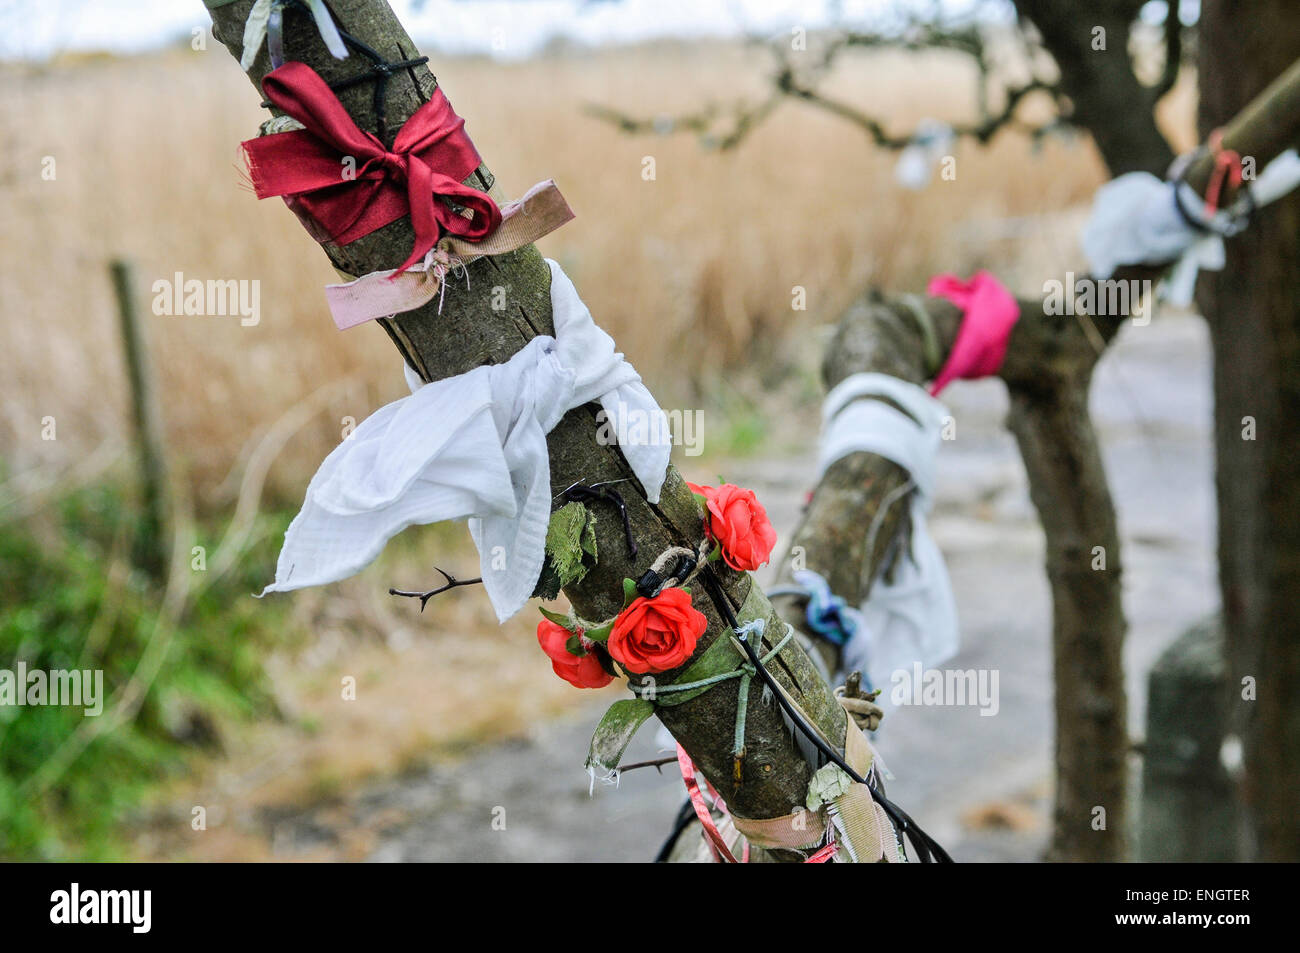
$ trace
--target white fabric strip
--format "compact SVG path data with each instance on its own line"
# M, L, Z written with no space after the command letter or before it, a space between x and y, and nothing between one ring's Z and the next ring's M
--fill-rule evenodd
M1094 276L1106 280L1122 265L1177 263L1168 281L1165 297L1182 308L1190 305L1199 269L1222 270L1225 259L1224 244L1221 236L1192 227L1175 207L1175 184L1142 171L1124 174L1098 188L1091 215L1082 235L1082 245ZM1300 186L1300 157L1293 148L1277 156L1249 185L1256 207L1262 207ZM1198 209L1205 203L1187 184L1180 185L1185 208ZM1215 219L1220 225L1230 220L1226 212L1217 212Z
M559 265L549 260L555 337L537 336L504 364L484 366L445 380L424 384L407 368L412 395L380 408L327 457L309 484L303 507L287 531L274 582L266 591L284 591L341 580L370 564L391 537L410 525L465 518L478 548L485 589L501 622L516 613L528 600L540 575L551 506L551 491L546 436L569 409L598 400L610 416L637 414L652 422L645 441L619 447L650 501L657 502L672 448L666 418L637 373L598 326Z
M942 553L928 532L927 515L933 503L936 458L947 408L920 387L894 377L877 373L858 373L844 380L829 393L823 405L823 423L818 465L822 474L834 462L854 452L872 452L906 468L917 488L909 497L912 529L911 550L894 569L892 582L878 576L867 599L859 607L864 622L844 650L844 671L863 670L876 688L888 686L894 671L909 670L916 661L927 667L939 665L957 653L959 638L956 606ZM885 397L905 409L905 413L874 398Z

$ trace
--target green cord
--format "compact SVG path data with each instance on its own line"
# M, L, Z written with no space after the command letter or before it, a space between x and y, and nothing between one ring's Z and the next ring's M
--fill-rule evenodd
M740 682L733 745L733 757L739 759L744 755L748 702L748 691L753 677L758 673L753 664L747 661L734 670L691 682L666 685L655 689L656 693L667 693L689 691L707 687L735 678L740 678ZM794 630L787 622L787 633L761 660L764 666L777 657L794 636ZM761 646L763 619L750 624L758 631Z
M924 358L926 363L926 372L930 375L936 374L941 369L942 359L936 330L932 319L919 296L909 293L898 295L898 301L912 318L922 333Z

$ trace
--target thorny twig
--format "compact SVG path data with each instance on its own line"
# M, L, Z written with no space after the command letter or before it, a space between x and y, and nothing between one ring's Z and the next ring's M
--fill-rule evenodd
M400 590L391 587L388 594L403 597L419 598L420 602L420 608L422 613L430 598L439 594L458 587L483 583L481 577L477 577L470 579L461 580L438 567L434 567L437 572L444 576L447 581L445 585L424 592Z
M662 767L666 765L675 763L679 760L676 755L668 757L632 763L618 766L615 771L620 774L632 770L649 767L653 767L662 774Z

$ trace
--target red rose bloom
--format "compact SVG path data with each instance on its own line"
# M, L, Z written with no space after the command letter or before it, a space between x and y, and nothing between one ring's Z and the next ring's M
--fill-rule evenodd
M777 535L764 509L752 491L732 484L724 484L716 488L687 483L692 491L705 496L708 513L708 532L720 545L722 557L728 566L741 571L753 571L767 562L775 545Z
M611 656L630 672L641 674L668 671L683 664L694 652L698 639L707 628L707 618L691 605L691 597L684 589L665 588L653 599L638 597L617 616L606 646Z
M612 677L603 667L594 649L595 642L579 637L587 652L584 656L577 656L568 651L566 644L573 634L563 627L545 618L538 623L537 637L542 649L551 660L553 669L558 676L579 688L600 688L612 682Z

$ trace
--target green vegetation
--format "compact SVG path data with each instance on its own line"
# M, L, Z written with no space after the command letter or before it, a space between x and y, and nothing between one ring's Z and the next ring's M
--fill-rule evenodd
M249 598L272 576L276 548L285 525L281 517L261 521L252 546L221 579L210 579L187 560L182 581L188 593L175 626L163 614L163 589L142 573L123 565L136 527L132 508L118 489L102 486L74 493L49 510L20 524L0 524L0 670L103 669L102 714L88 717L82 707L0 705L0 859L105 859L124 856L123 821L151 788L184 772L189 752L220 745L220 722L267 714L275 710L260 663L268 647L283 640L285 606ZM145 692L121 719L114 718L114 699L136 676ZM141 661L151 656L160 661L151 680ZM196 545L216 537L200 525ZM88 731L93 739L71 758Z

